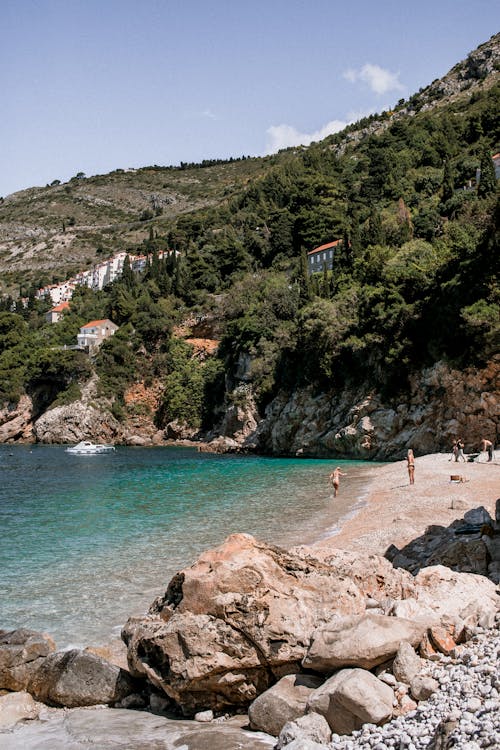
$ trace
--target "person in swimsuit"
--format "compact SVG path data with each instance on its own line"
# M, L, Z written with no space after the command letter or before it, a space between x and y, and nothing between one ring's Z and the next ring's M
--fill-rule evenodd
M407 456L407 465L410 485L414 485L415 462L413 451L412 449L408 449Z
M482 441L482 449L488 453L488 462L492 461L493 459L493 443L489 440L483 438Z
M346 476L346 473L340 471L340 467L336 467L336 468L330 475L330 479L333 487L334 493L334 497L336 497L338 492L340 481L340 476Z

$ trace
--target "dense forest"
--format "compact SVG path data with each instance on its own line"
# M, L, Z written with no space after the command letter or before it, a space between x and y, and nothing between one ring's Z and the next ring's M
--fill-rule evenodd
M126 262L122 277L101 292L79 287L63 320L50 326L44 319L50 302L35 300L32 288L27 306L9 297L2 300L0 315L0 402L16 403L23 392L42 394L44 408L78 399L81 385L96 371L102 394L111 398L117 419L126 417L125 390L132 383L161 381L164 395L156 419L160 427L175 419L208 430L216 424L228 395L241 380L250 384L261 412L279 390L309 384L322 391L365 382L387 394L405 391L410 374L441 359L460 367L483 364L499 347L498 231L500 214L499 193L492 157L500 148L500 83L455 98L439 107L421 107L409 100L392 113L375 116L309 147L288 149L267 160L266 171L244 183L218 204L179 215L158 230L153 223L138 250L149 255L146 270L138 276ZM193 357L192 347L172 331L189 317L207 321L221 341L216 355L201 360ZM109 318L121 327L114 337L104 343L95 358L61 347L74 344L80 325L97 318ZM332 268L308 275L306 252L339 238ZM177 252L158 258L165 249ZM237 375L245 361L245 377Z

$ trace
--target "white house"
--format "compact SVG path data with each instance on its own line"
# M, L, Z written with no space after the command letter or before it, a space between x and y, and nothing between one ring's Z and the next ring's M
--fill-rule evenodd
M88 349L89 353L98 349L102 342L114 334L119 327L107 318L100 320L94 320L89 322L80 328L80 332L77 336L77 343L80 348Z

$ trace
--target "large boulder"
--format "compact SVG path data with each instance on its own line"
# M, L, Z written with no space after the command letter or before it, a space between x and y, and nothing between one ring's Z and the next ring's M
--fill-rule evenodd
M19 629L12 631L0 631L0 690L21 691L26 690L32 676L44 659L55 650L55 645L52 639L47 635L27 629Z
M272 735L277 736L285 724L301 716L305 713L308 698L312 691L320 686L322 680L316 676L301 674L291 674L284 677L273 686L259 696L251 705L249 709L250 728L264 731Z
M364 723L383 724L392 717L394 696L392 688L364 669L343 669L328 680L319 688L312 693L308 701L308 710L321 714L325 717L332 731L338 734L348 734L362 727Z
M103 704L113 705L134 692L134 683L128 673L90 652L75 649L64 652L55 652L44 659L32 676L28 686L28 692L38 700L49 705L62 706L70 708Z
M430 617L444 621L460 620L470 627L474 627L482 620L493 618L500 607L500 598L496 591L496 587L494 583L483 576L470 573L462 573L453 571L443 565L438 565L422 569L415 578L417 603L424 609L428 611Z
M368 613L360 616L337 617L314 632L311 645L303 661L304 668L327 673L343 667L359 667L370 669L390 659L397 653L401 642L406 641L415 646L419 644L425 632L425 625L400 618Z
M257 541L247 534L231 535L220 547L202 554L195 564L173 577L164 596L156 600L146 617L129 620L122 635L128 646L128 662L133 674L146 677L189 712L209 708L220 710L227 706L248 705L260 693L285 674L298 671L314 630L329 621L333 614L359 614L365 610L365 598L354 583L346 577L338 577L329 565L313 558L305 558Z

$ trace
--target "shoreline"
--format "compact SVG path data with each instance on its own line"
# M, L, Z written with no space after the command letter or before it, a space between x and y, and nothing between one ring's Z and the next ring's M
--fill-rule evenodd
M415 458L415 485L409 485L405 460L383 464L367 471L368 484L358 511L346 518L337 532L308 545L312 549L361 551L382 555L391 544L401 548L424 533L429 525L449 526L452 522L463 517L468 510L482 506L494 517L496 500L500 495L500 464L498 460L486 463L485 453L482 462L458 463L449 461L449 454L435 453ZM464 482L450 482L451 474L463 476Z

